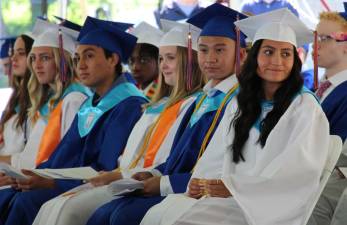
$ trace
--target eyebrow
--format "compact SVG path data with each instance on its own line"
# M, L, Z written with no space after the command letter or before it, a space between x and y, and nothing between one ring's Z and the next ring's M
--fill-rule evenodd
M275 47L268 45L261 47L264 48L269 48L273 50L276 49ZM293 51L293 49L291 48L283 48L279 50L283 51Z
M16 49L13 50L17 51L25 51L25 49L23 48L20 48Z
M227 45L223 43L218 43L216 44L212 46L211 46L204 44L199 44L199 47L223 47Z

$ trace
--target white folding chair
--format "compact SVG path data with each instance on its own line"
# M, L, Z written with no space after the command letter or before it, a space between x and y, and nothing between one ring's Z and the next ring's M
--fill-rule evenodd
M311 203L306 213L305 219L302 225L306 225L310 217L319 198L329 178L333 171L341 153L342 149L342 142L340 137L336 135L330 135L330 142L329 147L328 156L320 181L319 189L318 190L314 195L313 201Z

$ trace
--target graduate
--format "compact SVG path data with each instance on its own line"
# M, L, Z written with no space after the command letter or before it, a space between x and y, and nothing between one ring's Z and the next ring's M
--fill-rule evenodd
M33 29L34 42L28 58L28 66L33 75L30 78L28 85L29 96L32 104L29 110L29 118L35 124L29 137L26 145L23 151L1 157L0 161L5 162L19 169L24 168L32 168L49 158L49 156L54 150L69 128L80 106L87 97L89 91L77 82L77 78L74 72L72 60L72 54L75 48L75 43L78 32L48 22L43 20L38 19Z
M88 224L98 224L99 221L105 222L105 216L109 218L110 224L139 224L142 218L150 207L164 199L168 194L175 193L182 193L185 191L193 169L197 161L202 155L222 117L227 104L236 93L238 83L235 74L235 65L236 36L233 23L237 18L244 18L245 16L229 8L219 4L213 4L195 17L190 20L192 24L202 28L198 41L198 58L199 66L203 73L210 80L205 86L202 93L191 107L192 115L187 115L188 125L180 128L183 129L182 134L176 138L169 156L165 163L155 168L152 174L145 172L134 174L144 180L144 189L141 196L135 197L126 197L115 200L103 206L97 210L88 222ZM244 37L242 34L241 38L242 46L245 46ZM198 21L197 17L202 17ZM114 212L110 215L110 210Z
M347 59L347 3L344 2L345 12L324 12L320 14L319 22L316 28L318 36L318 42L316 50L318 55L318 66L325 68L325 73L323 78L316 93L320 100L323 109L329 121L330 129L330 133L341 137L342 141L346 144L347 132ZM313 212L308 224L313 225L319 224L320 225L330 224L332 220L337 221L344 221L335 224L347 223L342 219L347 217L346 208L342 209L345 200L341 200L339 213L333 214L341 195L341 199L346 198L342 193L347 187L347 179L336 170L335 170L329 180ZM346 157L340 157L341 160L338 162L338 166L347 167L347 162Z
M132 76L135 80L138 88L143 91L144 95L151 100L153 98L157 88L158 88L158 49L157 45L158 45L163 34L163 32L156 28L145 22L142 22L133 29L129 32L138 38L137 44L133 52L128 61Z
M196 182L191 181L186 195L174 196L169 197L161 203L152 208L146 215L141 224L205 224L252 225L299 225L303 223L305 214L315 191L318 191L320 178L327 156L329 144L329 129L328 122L318 102L313 93L303 87L303 81L300 75L301 63L295 48L312 40L312 34L296 16L287 9L281 9L235 22L238 27L253 41L253 45L242 68L239 78L240 86L237 98L237 107L230 108L232 117L225 126L222 141L216 148L222 148L224 152L224 162L222 174L222 180L218 179Z
M59 144L57 148L46 162L40 164L37 168L65 168L90 166L98 171L115 169L118 165L117 159L124 149L131 130L142 114L141 106L147 101L141 92L121 75L122 71L121 62L126 62L136 43L137 38L123 31L125 25L88 17L78 37L79 44L76 50L75 61L78 74L82 83L94 90L94 94L84 102L67 133ZM31 178L24 180L17 180L17 189L26 191L19 192L9 188L0 192L0 204L2 215L0 221L5 224L32 224L34 219L42 204L54 197L82 183L82 181L60 180L53 180L37 176L26 170L22 171ZM11 199L11 203L5 202Z
M185 70L187 63L186 59L188 54L187 49L187 42L188 24L172 23L168 21L168 23L163 23L164 30L170 30L161 39L159 35L159 63L160 71L159 88L154 96L153 102L144 106L145 110L143 114L134 127L128 139L127 144L123 153L119 160L119 167L115 170L108 172L104 172L99 176L89 180L96 188L74 194L74 196L59 196L42 206L33 224L79 224L84 225L93 212L99 207L117 197L108 192L108 183L124 178L128 178L138 171L148 170L164 162L169 154L176 133L188 108L195 100L195 92L203 87L205 80L197 66L192 75L193 78L191 87L186 85L189 80L187 70ZM138 38L137 43L151 43L158 38L155 32L151 32L150 27L143 25L135 28L133 32ZM192 35L192 39L196 42L200 28L190 29ZM192 65L197 65L197 58L196 53L193 53ZM192 48L196 52L196 43ZM179 37L173 39L172 36Z
M31 105L27 87L30 76L30 72L27 66L27 58L34 40L28 36L23 34L18 37L15 42L13 48L13 54L11 58L12 64L12 79L11 86L13 91L5 110L1 118L0 127L1 138L0 155L5 155L22 151L23 150L30 133L31 123L28 119L27 112Z

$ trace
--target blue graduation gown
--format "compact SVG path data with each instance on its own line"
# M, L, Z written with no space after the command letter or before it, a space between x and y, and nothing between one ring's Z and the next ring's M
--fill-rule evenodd
M148 101L138 92L124 99L104 113L101 116L96 122L87 135L81 137L78 121L78 116L76 116L69 130L48 161L38 166L41 168L62 168L90 166L97 170L111 170L117 167L117 159L124 149L131 131L135 124L141 116L142 112L141 106ZM5 224L12 225L28 225L32 223L42 204L56 196L82 183L80 181L60 180L56 180L56 186L54 189L40 190L36 190L24 192L17 192L14 196L11 203L9 213ZM0 191L0 200L2 197L2 191ZM8 193L8 190L3 191Z
M196 113L191 114L193 111L200 98L198 97L194 104L188 110L189 113L184 117L190 117L190 119L184 118L185 121L189 120L189 124L181 124L179 130L179 131L184 128L183 134L179 134L179 138L175 137L173 147L166 162L156 167L164 175L168 175L174 193L184 193L186 189L191 176L191 173L198 159L199 151L205 136L213 120L221 101L214 101L215 105L206 111L203 115L196 117ZM152 206L161 202L165 198L161 196L143 197L135 197L130 196L116 199L102 206L92 215L87 224L87 225L106 224L109 220L109 224L116 225L126 224L128 225L139 224L146 213ZM210 137L210 140L224 113L225 106ZM209 101L207 97L205 100Z
M322 107L328 119L330 127L330 132L331 134L340 136L343 141L346 140L347 136L347 80L339 85L326 97L322 103Z

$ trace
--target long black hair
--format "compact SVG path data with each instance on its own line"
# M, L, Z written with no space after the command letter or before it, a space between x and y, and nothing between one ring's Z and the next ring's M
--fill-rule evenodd
M249 133L252 127L260 116L262 110L261 107L261 103L265 98L263 84L262 80L257 73L258 64L257 59L263 40L257 40L250 50L241 71L239 78L240 89L237 97L238 105L238 110L232 121L232 125L234 126L235 136L231 147L233 152L233 161L237 164L240 160L244 161L243 152L243 148L246 142L249 137ZM295 47L293 47L294 63L291 71L288 77L277 90L274 94L273 99L273 108L261 122L260 127L260 135L258 141L263 148L265 144L268 136L281 117L286 111L295 95L299 92L303 85L303 81L300 74L302 64Z

